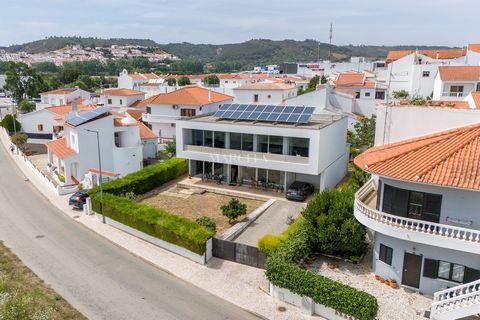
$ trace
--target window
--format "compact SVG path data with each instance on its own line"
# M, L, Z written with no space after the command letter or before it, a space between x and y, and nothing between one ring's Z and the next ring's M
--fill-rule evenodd
M423 77L429 77L430 75L430 71L423 71L422 76Z
M379 256L379 260L389 265L392 265L393 249L390 247L380 244Z
M384 100L385 98L385 91L376 91L375 94L375 99L380 100Z
M179 110L181 111L181 116L184 117L194 117L196 114L196 110L194 109L183 109Z
M217 148L225 148L225 132L214 132L214 147Z
M450 92L458 93L462 93L464 89L464 86L455 85L451 85L453 86L450 86Z
M356 99L360 98L360 92L354 92L354 98Z
M147 106L146 108L146 112L147 114L151 114L151 107Z
M365 96L367 97L370 97L370 92L365 92Z
M250 134L230 133L230 149L248 151L253 151L253 136L254 135Z
M267 94L267 98L270 99L271 97L270 93L268 96Z
M106 103L111 105L112 103L112 99L108 99L107 101L108 102Z
M176 126L176 124L175 123L171 123L171 127L175 128Z
M123 104L123 100L121 99L120 98L119 104L122 105Z
M197 130L193 129L192 132L192 144L196 146L202 146L203 144L203 130Z
M213 147L213 132L211 131L204 131L204 142L203 146L209 147Z
M247 151L253 151L253 134L242 134L242 149L240 150Z
M437 274L438 278L461 283L463 282L465 271L465 266L453 263L442 261L438 261L438 270Z
M480 91L480 82L478 82L476 86L476 91Z
M288 154L293 156L297 156L308 157L309 155L309 139L307 138L299 138L289 137L288 140Z
M282 154L283 152L283 137L281 136L269 136L269 143L268 148L269 146L268 152L274 154Z
M254 94L253 98L254 102L258 102L259 101L259 97L258 94Z
M258 135L257 138L257 150L258 152L267 153L268 151L268 136L264 135Z
M42 132L43 130L43 124L38 124L37 127L37 131Z

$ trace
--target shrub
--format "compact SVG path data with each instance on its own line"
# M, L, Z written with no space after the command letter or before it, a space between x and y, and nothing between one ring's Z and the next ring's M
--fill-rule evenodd
M23 145L24 146L28 139L28 135L24 133L20 132L18 132L12 136L10 138L12 143L22 149Z
M13 119L14 119L13 115L9 114L8 114L1 120L0 125L0 126L4 127L8 132L14 132L14 130L15 128L17 132L21 130L21 124L19 121L15 120L15 127L14 129Z
M377 314L378 308L377 299L369 294L301 268L298 264L310 253L309 236L311 232L309 222L301 223L297 230L286 239L274 254L267 259L266 266L266 275L269 281L273 284L280 287L285 288L299 295L311 297L315 302L352 316L360 320L373 320Z
M409 95L408 91L404 90L397 90L399 91L394 91L392 94L393 98L398 99L405 99L409 97Z
M216 231L216 226L217 228L215 221L210 218L206 216L203 216L196 219L195 222L201 226L205 227L206 229L211 231L215 233Z
M225 204L220 207L222 211L224 216L228 217L230 223L242 215L245 215L247 211L247 207L245 203L240 202L239 200L235 198L231 198L229 202Z
M305 220L301 216L295 220L292 224L290 224L288 228L284 230L282 234L278 235L271 234L267 234L258 240L258 249L270 255L274 253L278 248L292 233L296 232L300 224Z
M185 248L201 255L205 252L205 244L215 233L208 230L192 221L156 208L153 208L141 203L134 202L122 197L107 193L103 194L103 214L108 217L123 224L131 227L152 236ZM100 212L100 203L99 194L96 193L91 196L92 202L92 207L95 212Z
M108 182L103 185L104 192L116 195L123 195L132 192L137 195L143 194L160 186L165 183L174 179L188 171L188 165L186 159L173 158L162 162L148 166L136 172L129 174L122 178ZM95 187L89 191L89 195L99 192L99 187Z

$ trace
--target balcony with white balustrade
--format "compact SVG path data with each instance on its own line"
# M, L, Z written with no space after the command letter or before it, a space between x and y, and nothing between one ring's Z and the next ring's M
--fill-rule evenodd
M480 254L480 230L465 228L444 224L398 216L380 211L376 209L376 202L377 192L375 182L372 178L355 195L354 215L359 222L371 230L393 237L404 240L445 248L471 253Z

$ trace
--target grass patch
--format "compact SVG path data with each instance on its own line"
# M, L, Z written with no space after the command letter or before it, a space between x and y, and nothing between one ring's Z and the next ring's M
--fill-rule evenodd
M29 269L0 241L0 319L11 320L16 320L20 319L24 320L45 319L59 320L68 319L87 319L63 299L60 295L50 288Z

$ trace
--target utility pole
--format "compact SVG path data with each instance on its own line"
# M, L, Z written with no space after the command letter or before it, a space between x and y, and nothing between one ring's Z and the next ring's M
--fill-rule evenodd
M331 61L331 50L332 52L331 48L332 44L333 30L333 23L330 23L329 38L329 61Z
M101 157L100 149L99 136L99 131L87 129L84 129L88 132L94 133L96 134L97 142L98 159L99 165L99 177L100 197L100 213L102 216L102 223L105 224L106 222L105 216L103 212L103 178L102 174Z

